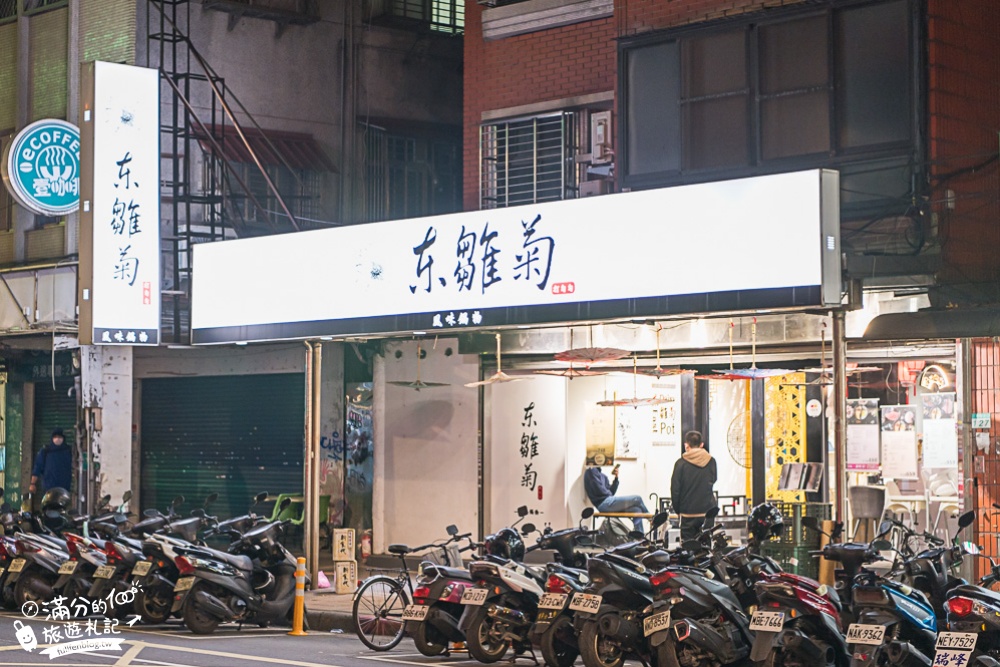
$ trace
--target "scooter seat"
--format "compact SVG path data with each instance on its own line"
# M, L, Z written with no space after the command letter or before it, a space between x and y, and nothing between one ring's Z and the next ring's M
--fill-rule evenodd
M465 569L449 567L441 565L433 565L425 567L424 571L426 572L432 568L438 573L438 575L448 579L453 579L471 581L473 580L470 572Z
M226 552L204 547L197 547L196 552L202 552L210 556L227 563L238 569L249 572L253 570L252 560L247 556L230 554Z
M401 544L390 544L387 549L389 553L399 555L404 555L410 553L410 549L408 546Z

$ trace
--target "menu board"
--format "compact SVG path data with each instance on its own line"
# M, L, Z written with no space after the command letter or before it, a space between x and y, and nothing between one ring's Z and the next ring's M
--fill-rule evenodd
M923 464L925 468L956 468L958 464L958 448L956 420L955 392L924 394L920 395L923 421Z
M848 399L846 403L846 418L847 462L846 466L848 470L879 470L880 460L878 406L878 399Z
M919 475L919 465L917 452L916 425L916 407L911 405L891 405L881 407L881 447L882 473L884 477L895 479L917 479Z

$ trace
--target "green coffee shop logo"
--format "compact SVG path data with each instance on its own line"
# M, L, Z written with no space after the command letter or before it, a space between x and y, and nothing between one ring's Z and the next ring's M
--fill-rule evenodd
M4 157L2 165L4 182L18 203L37 214L53 216L63 215L77 210L79 203L80 134L77 127L63 120L45 119L30 124L15 136Z

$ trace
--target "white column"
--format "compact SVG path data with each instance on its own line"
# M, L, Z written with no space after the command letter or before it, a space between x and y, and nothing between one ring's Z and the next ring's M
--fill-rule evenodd
M96 473L96 495L110 494L113 502L120 502L121 495L132 486L132 461L133 455L132 436L133 414L133 351L131 346L81 346L81 364L82 406L84 410L84 436L89 443L92 475Z

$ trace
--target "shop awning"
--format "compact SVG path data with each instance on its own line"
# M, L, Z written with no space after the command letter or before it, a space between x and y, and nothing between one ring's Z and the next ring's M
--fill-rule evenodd
M260 131L253 128L241 128L250 146L263 164L277 166L287 165L294 169L338 173L337 169L319 144L311 135L298 133L268 130ZM226 125L225 129L214 131L216 142L222 149L224 159L234 163L253 164L253 157L234 127ZM206 152L212 151L212 144L206 136L201 136L198 141Z
M925 310L911 313L890 313L877 316L869 324L863 336L864 340L880 341L897 340L921 340L971 338L1000 336L1000 308L996 307L986 308L948 309Z

